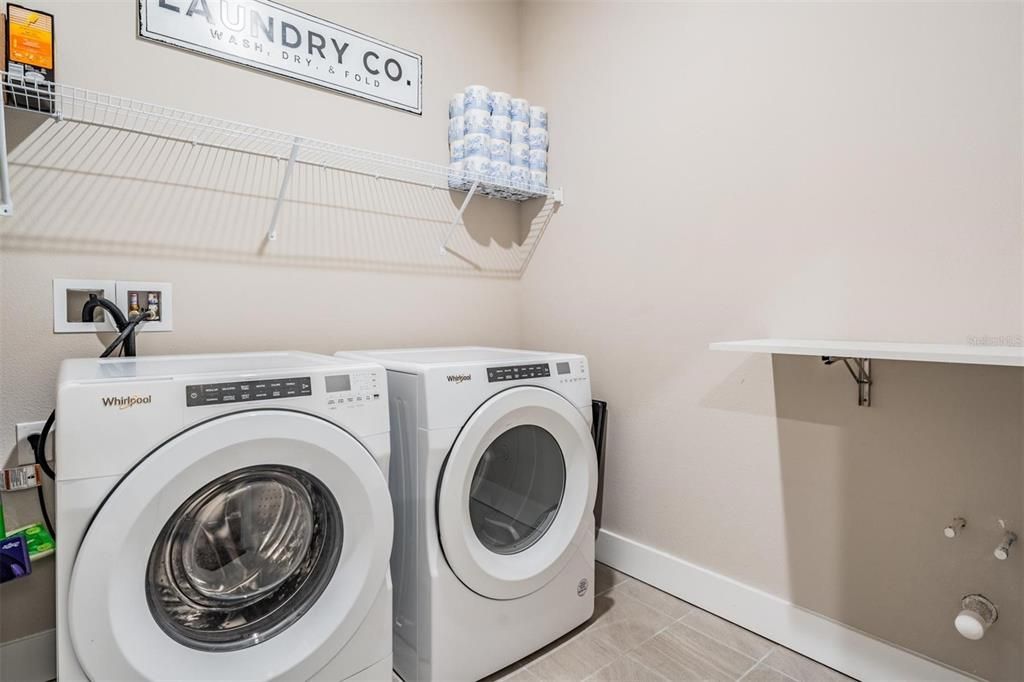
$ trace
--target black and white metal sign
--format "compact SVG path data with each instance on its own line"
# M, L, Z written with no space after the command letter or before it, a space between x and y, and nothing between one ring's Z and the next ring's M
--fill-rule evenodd
M416 113L422 114L421 86L422 56L352 30L268 0L140 0L140 37L230 61Z

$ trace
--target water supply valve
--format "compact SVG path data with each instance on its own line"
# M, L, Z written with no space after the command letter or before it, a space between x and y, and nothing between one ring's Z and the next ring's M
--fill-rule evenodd
M945 537L952 539L957 537L961 531L966 527L966 520L961 517L955 517L950 524L946 526L943 532Z
M1009 556L1010 548L1014 545L1017 540L1017 535L1011 531L1007 531L999 544L994 551L994 556L1000 560L1006 560Z

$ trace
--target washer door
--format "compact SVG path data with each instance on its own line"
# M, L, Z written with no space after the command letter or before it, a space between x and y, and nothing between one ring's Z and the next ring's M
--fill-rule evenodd
M91 679L307 679L322 668L346 645L368 613L386 579L394 527L386 481L374 458L358 441L336 425L310 415L280 410L257 410L220 417L186 431L154 450L116 486L95 516L81 544L72 573L68 608L70 635L80 663Z
M586 421L572 404L554 392L539 387L519 387L500 393L482 405L463 427L446 460L438 492L438 526L445 557L460 580L477 594L494 599L515 599L536 591L557 575L591 526L583 521L593 513L597 483L596 451Z

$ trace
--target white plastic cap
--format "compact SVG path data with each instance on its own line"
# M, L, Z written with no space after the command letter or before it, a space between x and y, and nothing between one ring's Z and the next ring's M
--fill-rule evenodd
M944 530L945 537L950 538L955 538L957 535L957 530L952 526L947 526Z
M988 627L988 625L980 615L974 611L968 609L964 609L955 617L955 626L958 632L967 639L974 640L980 640L984 635Z

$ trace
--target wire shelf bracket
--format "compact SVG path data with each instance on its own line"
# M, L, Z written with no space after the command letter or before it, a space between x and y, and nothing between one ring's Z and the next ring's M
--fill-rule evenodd
M479 181L474 181L451 222L445 238L439 248L439 254L444 255L448 249L448 245L454 231L460 223L463 215L465 211L476 192L479 186Z
M292 146L275 205L266 237L267 241L275 241L277 238L277 226L282 206L294 168L298 154L301 142L301 138L296 137Z
M857 385L858 393L858 406L871 407L871 388L872 384L871 363L870 358L857 358L830 356L822 356L822 362L826 365L831 365L841 361L845 366Z

